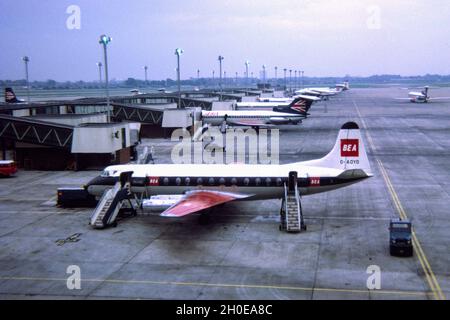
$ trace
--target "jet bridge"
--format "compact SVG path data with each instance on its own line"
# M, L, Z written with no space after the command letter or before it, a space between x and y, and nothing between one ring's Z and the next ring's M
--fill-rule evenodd
M112 117L118 120L123 120L161 126L163 119L163 114L165 109L171 106L176 106L169 104L165 104L152 107L153 106L135 104L131 105L115 103L113 103Z
M125 163L129 161L134 141L131 136L130 123L86 123L76 124L84 119L72 118L63 119L68 115L53 115L59 118L54 120L47 114L48 121L39 120L33 117L16 117L0 113L0 141L4 149L6 145L13 153L12 157L16 160L19 166L27 169L50 170L76 170L86 167L106 166L112 164ZM97 116L89 116L95 120Z
M44 121L21 117L15 117L8 115L0 114L0 138L4 138L22 142L53 147L71 149L74 127L72 126L63 124L51 123Z

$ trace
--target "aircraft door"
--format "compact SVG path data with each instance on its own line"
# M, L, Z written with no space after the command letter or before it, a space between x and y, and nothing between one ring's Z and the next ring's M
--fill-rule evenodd
M291 191L295 191L295 186L297 183L297 181L298 173L294 171L293 172L289 172L288 186L288 190Z

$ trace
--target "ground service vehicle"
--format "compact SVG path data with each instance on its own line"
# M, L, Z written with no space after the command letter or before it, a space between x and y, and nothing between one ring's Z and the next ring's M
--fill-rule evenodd
M11 160L0 160L0 176L9 176L15 174L17 171L17 167L15 161Z
M412 225L409 220L393 219L390 222L390 254L394 256L404 256L409 257L413 255L412 234Z

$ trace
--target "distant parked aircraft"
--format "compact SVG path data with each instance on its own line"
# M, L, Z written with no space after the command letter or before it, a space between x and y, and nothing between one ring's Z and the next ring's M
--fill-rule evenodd
M306 88L295 91L296 94L307 95L318 97L324 100L327 100L330 96L334 96L344 91L350 90L349 89L349 83L347 82L342 83L344 84L338 84L333 88L328 87Z
M224 132L227 126L247 126L257 128L262 127L295 124L301 123L307 116L314 99L309 98L298 97L289 104L279 104L271 107L271 110L238 110L202 111L201 116L203 123L207 125L217 126L221 126L221 131Z
M25 103L25 100L19 99L17 97L12 88L8 87L6 88L5 89L5 103L10 103L14 104L21 103Z
M429 91L430 87L429 86L425 86L423 90L420 92L416 92L412 91L408 93L409 98L396 98L396 100L408 100L413 103L428 103L429 101L446 100L450 100L450 97L437 97L431 98L429 95Z

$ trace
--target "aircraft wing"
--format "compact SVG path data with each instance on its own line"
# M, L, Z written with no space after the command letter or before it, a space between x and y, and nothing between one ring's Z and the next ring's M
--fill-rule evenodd
M427 100L434 100L432 101L439 100L450 100L450 97L433 97L435 98L430 98Z
M163 212L160 216L171 217L181 217L193 213L216 206L221 204L239 199L247 198L253 195L244 194L232 193L218 191L198 190L188 192L175 204Z

